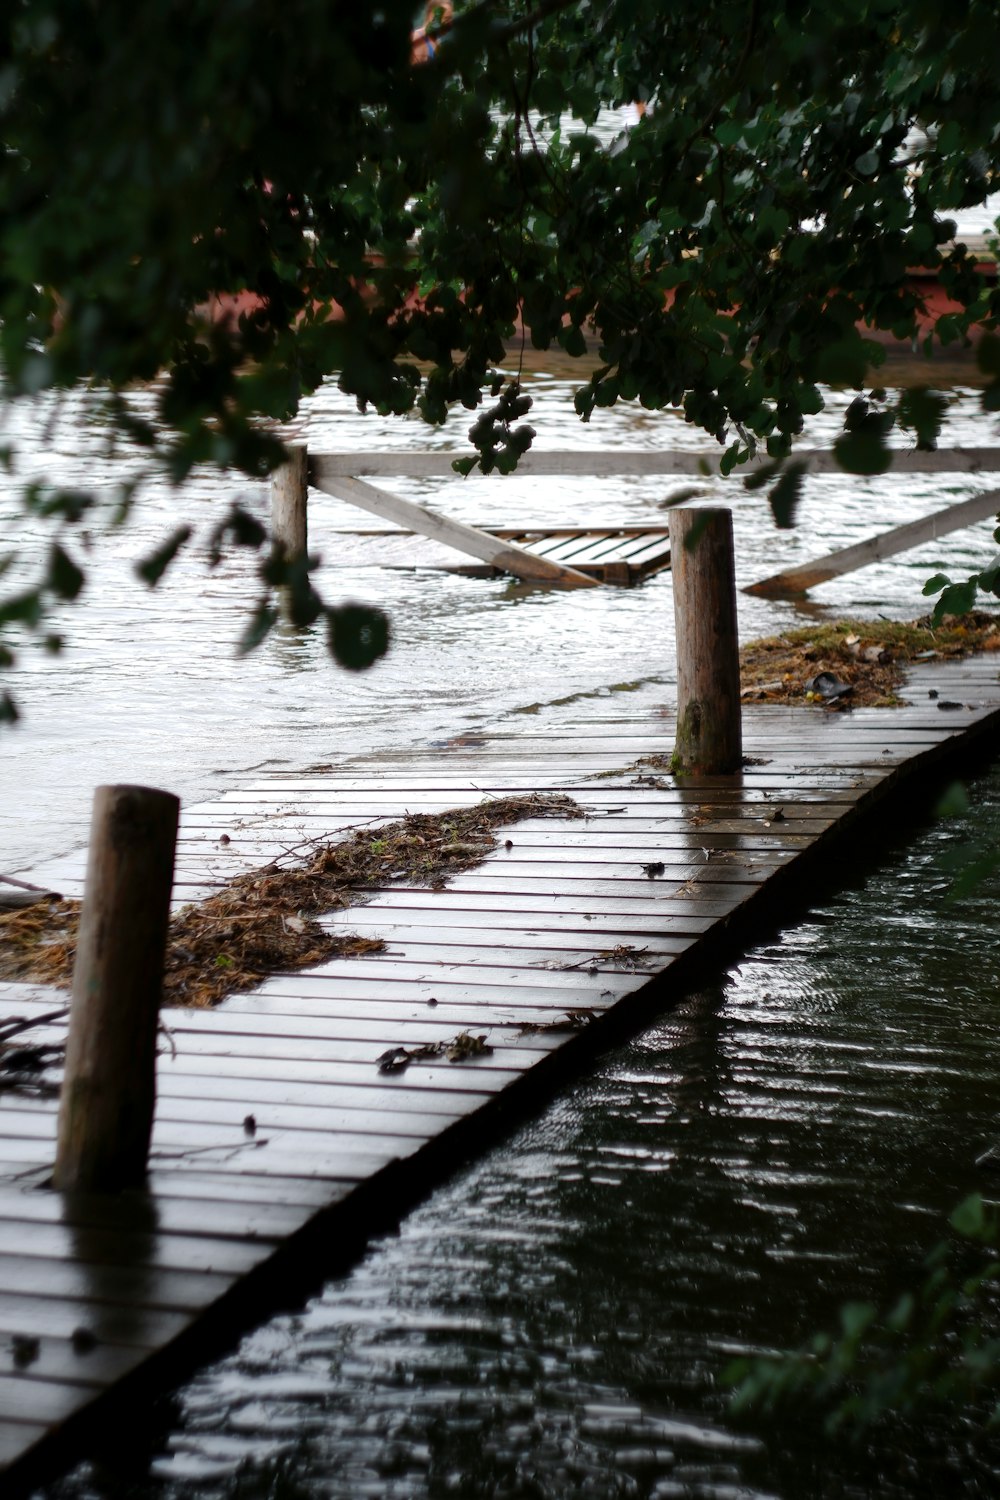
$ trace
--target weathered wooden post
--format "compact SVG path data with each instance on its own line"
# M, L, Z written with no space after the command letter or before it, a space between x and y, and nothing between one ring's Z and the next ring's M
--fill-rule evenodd
M87 873L74 970L69 1035L60 1104L54 1185L61 1190L114 1191L140 1184L145 1177L155 1104L156 1043L180 801L168 792L137 786L98 786L94 798Z
M271 520L273 541L282 547L287 558L304 555L307 550L308 451L304 445L289 446L287 462L274 471L271 477Z
M671 511L669 521L675 619L678 686L674 770L728 775L740 768L742 755L740 681L731 510L724 508L678 508Z

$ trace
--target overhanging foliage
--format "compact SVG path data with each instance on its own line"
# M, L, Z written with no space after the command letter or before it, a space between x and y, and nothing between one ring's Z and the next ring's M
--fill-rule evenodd
M476 463L508 469L530 441L522 392L495 372L520 323L532 345L599 357L576 397L581 416L625 398L655 409L673 406L724 445L723 471L760 449L780 465L827 383L861 387L882 349L866 333L915 338L922 306L907 270L932 269L959 308L938 323L937 343L961 341L972 322L994 327L1000 296L954 239L948 211L977 204L1000 185L1000 13L990 0L822 0L709 0L694 9L675 0L473 0L425 66L410 63L411 0L366 7L333 0L145 0L12 0L0 19L0 350L7 398L94 381L105 392L120 429L179 481L200 460L263 475L281 458L270 428L330 374L363 404L441 423L455 404L481 411L475 430ZM0 605L0 628L42 628L46 603L80 589L79 566L64 535L86 511L85 498L39 495L58 534L47 574ZM845 467L860 473L884 468L885 410L862 413L837 447ZM918 395L893 414L922 444L936 441L941 404ZM135 418L122 393L160 375L157 425ZM595 132L601 112L638 99L652 106L633 130ZM796 476L775 470L775 507L786 520L794 507ZM1000 358L988 343L986 409L1000 410ZM155 575L187 538L180 529L150 564ZM318 607L304 572L302 613ZM266 586L282 578L271 560Z

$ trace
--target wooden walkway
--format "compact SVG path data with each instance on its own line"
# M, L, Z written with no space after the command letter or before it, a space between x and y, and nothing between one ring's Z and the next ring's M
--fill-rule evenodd
M565 792L586 817L524 821L503 832L496 853L440 890L395 886L332 919L337 926L386 938L388 951L271 980L211 1012L167 1011L171 1045L160 1057L158 1110L149 1192L112 1199L65 1199L45 1186L53 1157L56 1099L0 1090L0 1472L7 1497L83 1452L101 1420L114 1421L281 1299L306 1293L318 1276L347 1264L373 1230L392 1221L463 1156L474 1152L617 1034L678 997L702 964L715 964L780 901L800 907L837 834L858 828L879 803L972 742L994 747L1000 718L1000 662L988 655L959 663L930 663L911 676L908 708L841 713L760 706L744 710L745 768L741 776L676 782L642 757L670 755L674 725L651 688L568 704L502 733L297 778L273 776L183 813L176 897L197 900L231 874L349 828L526 791ZM14 1016L41 1018L19 1043L59 1043L63 1025L40 1020L65 999L50 989L10 984L0 987L0 1028ZM387 1050L452 1042L462 1031L484 1037L492 1051L452 1063L440 1056L385 1074L376 1061ZM32 878L79 895L83 856L34 871Z

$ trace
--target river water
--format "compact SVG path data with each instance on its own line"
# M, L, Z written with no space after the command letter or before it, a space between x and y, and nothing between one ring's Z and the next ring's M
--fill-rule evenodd
M277 633L256 653L237 661L233 650L258 592L251 556L234 554L212 572L205 561L206 536L234 499L267 516L266 485L200 471L180 494L151 478L127 527L109 524L117 485L140 472L134 454L109 455L107 431L92 399L71 396L7 410L0 438L17 449L13 472L0 471L0 553L16 540L26 573L42 560L45 534L19 512L19 486L27 479L96 490L105 502L80 536L69 533L64 544L90 571L81 600L63 610L67 649L60 657L28 644L11 679L24 718L13 731L0 733L0 870L17 874L85 842L93 786L121 780L161 785L190 801L218 794L255 766L288 769L429 742L496 722L514 710L625 680L654 679L671 695L673 624L669 573L655 576L636 589L557 591L443 574L337 566L339 531L359 525L359 512L315 492L310 506L310 547L321 558L318 585L329 600L378 603L391 615L394 635L391 652L368 673L348 674L330 665L322 629ZM869 480L838 476L811 479L794 530L775 529L762 493L748 494L738 480L704 482L704 497L734 506L740 586L973 494L979 481L969 475L890 476ZM466 521L502 525L665 523L664 501L681 486L669 479L535 480L391 481L400 492ZM745 639L830 611L866 610L910 618L921 611L920 584L940 567L965 577L992 556L989 522L817 589L808 608L740 598L740 632ZM677 447L715 453L674 414L651 414L634 405L600 412L585 426L572 413L573 378L568 372L529 375L539 448ZM316 452L425 447L467 451L463 414L444 430L362 415L330 385L309 402L296 431ZM131 569L181 521L194 523L197 538L154 592L137 583ZM982 417L974 390L954 389L947 442L983 445L993 441L998 419ZM832 392L829 408L812 424L809 441L828 444L840 429L845 399Z
M147 1495L169 1500L306 1500L627 1497L631 1500L825 1500L842 1497L995 1496L1000 1482L1000 1444L976 1408L891 1421L857 1446L826 1438L817 1417L792 1411L776 1419L733 1419L720 1377L735 1354L798 1346L819 1329L834 1331L841 1302L865 1297L885 1305L918 1279L921 1254L942 1237L944 1216L964 1193L983 1185L973 1159L995 1137L1000 1060L995 874L961 900L949 902L950 859L976 839L995 848L1000 835L1000 769L974 785L975 817L924 822L871 869L840 872L844 887L601 1064L504 1144L432 1195L348 1275L331 1281L300 1310L276 1316L167 1400L112 1450L45 1493L45 1500L110 1500Z
M815 911L626 1047L475 1167L449 1183L301 1310L274 1318L154 1411L129 1443L45 1493L77 1500L285 1497L565 1497L922 1496L957 1478L967 1495L995 1494L997 1454L979 1432L977 1413L891 1426L875 1444L853 1452L798 1419L737 1425L728 1413L718 1376L736 1351L793 1345L833 1320L844 1297L885 1296L911 1276L950 1206L976 1181L972 1161L990 1138L997 1100L995 880L948 906L946 857L975 831L961 820L931 823ZM25 718L0 739L0 868L23 871L84 842L93 785L123 779L167 786L189 800L214 795L253 769L355 759L495 725L522 708L649 678L673 699L672 610L669 573L631 590L552 591L440 574L337 567L338 533L356 523L346 506L315 496L309 526L326 596L380 603L393 618L393 650L372 672L353 677L330 666L318 631L279 634L242 662L231 651L256 588L247 557L207 571L200 543L153 594L135 585L130 567L184 515L206 531L232 497L266 513L265 487L201 473L181 497L152 480L133 523L102 536L91 522L90 581L80 605L66 611L67 652L57 659L27 647L14 683ZM977 481L957 476L812 479L794 531L775 531L762 498L722 479L704 483L704 496L734 504L739 584L973 494ZM395 486L464 520L513 524L661 521L671 480L535 481L512 479ZM15 485L27 475L111 491L135 460L107 454L107 434L90 402L77 397L8 416L19 450L15 473L0 482L0 533L37 558L43 539L18 517ZM989 523L818 588L807 607L739 598L743 638L841 611L912 618L929 572L978 570L991 553ZM582 428L568 409L573 380L559 372L530 375L540 447L698 447L702 440L675 418L620 408ZM441 431L358 416L331 387L310 401L297 430L315 450L462 446L463 425ZM997 438L972 389L953 389L949 443L983 445ZM980 783L976 814L994 843L1000 830L1000 774ZM844 399L834 394L808 439L828 443L841 426Z

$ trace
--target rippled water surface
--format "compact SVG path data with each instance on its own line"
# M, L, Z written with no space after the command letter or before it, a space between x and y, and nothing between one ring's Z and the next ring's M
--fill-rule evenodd
M796 1346L815 1330L833 1327L843 1299L889 1300L910 1280L953 1204L980 1182L973 1159L995 1137L1000 1061L995 875L960 901L948 902L950 856L976 838L994 847L1000 834L1000 770L975 785L973 818L930 822L867 873L838 872L846 884L798 925L753 951L716 986L696 993L407 1218L397 1234L376 1242L351 1274L331 1282L300 1311L276 1317L176 1394L126 1456L86 1466L45 1500L99 1500L146 1494L169 1500L235 1500L239 1497L518 1497L634 1497L638 1500L886 1496L902 1500L952 1493L989 1498L1000 1484L1000 1447L973 1410L895 1422L858 1450L825 1439L817 1422L792 1414L776 1422L733 1420L719 1378L734 1353Z
M107 434L92 400L70 397L8 412L0 438L17 450L13 474L0 473L0 554L14 541L26 567L42 557L43 537L19 510L19 485L27 478L96 489L109 503L83 536L68 535L65 546L87 564L91 576L81 601L64 611L68 648L60 658L26 646L13 682L25 718L0 740L0 867L15 873L84 843L94 785L124 780L164 786L188 800L211 795L256 765L290 768L445 738L531 704L638 678L673 681L673 624L669 574L656 575L637 588L561 591L420 571L336 566L346 528L372 525L371 518L314 491L309 516L311 549L323 560L317 578L328 599L379 602L391 615L395 640L388 656L367 674L346 674L330 665L322 631L279 632L250 657L237 661L233 650L257 594L251 558L234 554L212 573L205 562L206 536L236 498L267 515L266 486L200 472L180 494L151 479L141 488L142 502L126 528L107 529L116 485L138 471L135 457L107 455ZM702 495L734 506L739 585L965 498L983 482L971 476L939 475L869 479L840 476L811 479L796 529L776 531L763 494L748 494L739 481L705 480ZM665 501L682 482L615 476L609 479L386 481L388 486L464 520L499 525L666 523ZM826 612L851 609L909 618L923 609L920 585L940 567L964 577L991 557L989 522L815 589L808 611L740 596L740 630L745 639ZM601 412L586 426L572 412L572 393L583 377L567 374L530 376L539 448L678 448L703 450L714 465L719 451L672 413L651 414L632 404ZM418 422L362 417L331 385L316 393L297 428L314 452L436 447L458 450L466 443L464 412L442 431ZM154 593L135 582L131 567L171 532L181 518L198 527L195 542ZM984 445L997 440L998 418L982 416L976 391L952 391L948 443ZM846 398L831 392L829 409L814 421L809 440L828 444L840 429Z
M887 1295L910 1276L948 1209L975 1181L973 1159L991 1137L998 1096L996 880L949 906L942 858L972 831L963 823L939 823L625 1048L484 1161L447 1185L301 1310L274 1319L179 1392L106 1464L91 1465L47 1494L76 1500L409 1497L713 1497L920 1497L960 1485L968 1496L994 1495L997 1456L972 1414L890 1429L871 1452L852 1453L796 1420L738 1427L729 1417L718 1376L735 1352L792 1345L832 1321L843 1298ZM535 705L645 677L673 691L670 574L631 590L552 591L438 574L337 567L338 533L358 522L346 506L316 495L309 523L326 595L380 602L393 617L394 649L371 673L351 677L330 667L318 633L280 633L242 663L232 653L255 582L245 557L206 571L203 537L232 497L266 512L265 487L202 473L180 499L152 481L133 524L94 540L86 599L67 615L68 653L57 660L27 648L17 684L25 722L0 738L0 868L14 872L84 842L93 785L127 778L167 786L188 799L214 794L256 765L298 767L441 739ZM890 476L870 481L842 476L811 481L795 531L775 531L762 498L718 479L702 492L734 504L740 584L970 495L975 478ZM466 520L508 524L662 521L671 480L400 482L394 487ZM967 575L991 554L987 523L819 588L805 609L739 597L743 637L832 612L918 614L922 579L940 568ZM17 472L0 480L0 535L37 555L43 542L18 514L15 486L26 474L111 492L132 461L106 457L106 434L85 400L16 414ZM571 378L532 376L541 447L699 447L702 439L675 418L620 408L581 428L570 412ZM441 432L361 418L330 388L312 400L298 430L316 450L461 446L463 423ZM200 524L200 542L155 594L136 587L130 567L173 527L179 510ZM953 391L950 442L985 445L998 437L971 390ZM994 844L1000 834L1000 773L982 783L980 818ZM845 400L835 395L809 438L827 443L840 428Z

